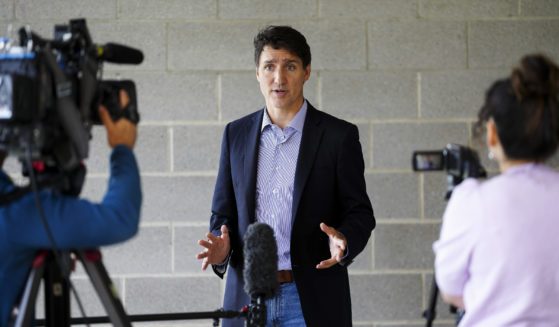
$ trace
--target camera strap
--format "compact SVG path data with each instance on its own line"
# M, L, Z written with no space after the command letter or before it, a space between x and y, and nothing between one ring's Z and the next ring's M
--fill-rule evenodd
M67 164L68 168L74 167L80 163L82 159L87 158L89 149L88 145L89 141L89 134L84 125L80 116L80 111L76 106L72 97L72 87L71 82L64 73L57 62L49 47L48 47L41 52L48 67L51 72L55 82L57 95L56 108L61 123L63 128L69 137L77 156L73 158Z
M56 193L77 197L81 191L84 181L85 181L86 171L85 165L81 164L78 167L69 172L62 172L43 174L37 181L37 189L48 189ZM32 184L21 187L15 187L15 189L9 192L0 195L0 206L8 204L21 198L27 194L32 192Z
M27 194L31 192L31 187L29 186L25 186L27 187L18 187L12 191L4 194L0 196L0 206L2 206L10 203L17 200Z
M21 198L27 194L32 192L31 184L23 187L16 187L13 191L0 195L0 206L3 206L17 200ZM39 189L55 184L58 177L47 180L38 183L38 187Z

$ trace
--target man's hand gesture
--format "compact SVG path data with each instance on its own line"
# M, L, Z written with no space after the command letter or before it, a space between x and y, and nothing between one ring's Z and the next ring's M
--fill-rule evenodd
M202 266L202 270L206 270L207 266L211 264L218 264L223 262L227 257L230 251L230 241L228 229L225 225L221 225L221 230L222 236L216 236L210 232L206 234L207 241L205 240L199 240L198 244L204 247L204 251L197 255L197 259L203 259Z
M331 254L331 258L326 260L321 261L316 267L318 269L324 269L332 267L335 264L341 262L342 258L345 253L347 244L344 236L335 229L335 228L327 226L325 223L321 223L320 226L321 230L328 235L329 239L329 245Z

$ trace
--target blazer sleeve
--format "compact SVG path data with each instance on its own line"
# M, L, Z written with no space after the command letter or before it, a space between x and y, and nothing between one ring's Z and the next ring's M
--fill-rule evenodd
M215 187L212 203L210 226L210 232L215 235L221 236L221 226L226 225L229 231L231 246L231 251L234 251L233 246L236 242L234 240L236 233L234 229L237 225L237 211L234 191L232 177L230 156L229 137L231 125L229 123L224 130L222 142L218 174ZM222 264L212 265L213 270L221 279L225 274L231 253L230 253Z
M362 149L359 140L359 135L357 127L351 123L349 130L345 134L338 153L337 160L337 174L338 195L342 210L341 213L342 218L338 231L342 233L345 237L347 242L347 254L340 264L344 265L349 265L358 254L363 250L367 243L372 231L375 227L376 223L372 206L366 190L366 185L364 177L364 163Z

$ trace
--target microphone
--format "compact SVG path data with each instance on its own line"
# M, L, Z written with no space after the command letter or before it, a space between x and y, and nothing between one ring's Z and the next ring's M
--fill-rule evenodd
M244 257L244 264L243 275L245 284L244 287L245 292L250 295L251 299L265 300L273 298L279 287L277 267L278 258L277 251L277 246L273 230L268 224L256 222L248 226L247 230L244 236L244 247L243 251Z
M113 63L122 64L138 64L142 63L144 57L142 52L134 48L114 43L108 43L104 45L100 45L96 46L97 50L97 57L102 60Z

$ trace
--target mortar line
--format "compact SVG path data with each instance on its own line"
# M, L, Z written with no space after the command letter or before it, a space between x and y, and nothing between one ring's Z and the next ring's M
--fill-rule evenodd
M169 168L170 172L174 172L175 167L174 160L174 131L173 127L170 126L168 129L168 135L169 141L168 139L169 149Z
M218 72L216 79L216 95L217 119L220 123L222 120L223 115L222 110L223 110L222 105L222 77L222 73Z
M422 102L421 85L422 79L421 72L418 71L416 76L417 98L416 96L417 102L417 118L421 118L422 117L421 110L421 100Z
M170 222L170 229L171 227L170 236L171 238L170 243L170 247L171 256L170 254L171 264L171 273L175 274L175 245L175 233L174 222Z

